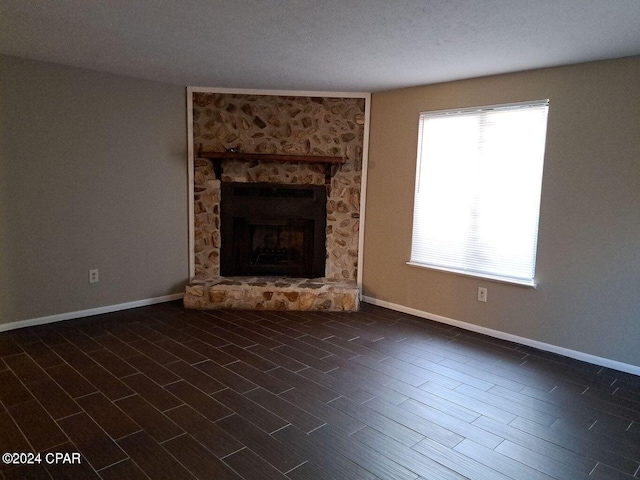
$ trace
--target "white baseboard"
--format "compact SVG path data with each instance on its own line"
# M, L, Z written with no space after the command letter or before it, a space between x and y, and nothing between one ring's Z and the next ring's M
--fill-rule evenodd
M571 358L636 375L640 375L640 366L629 364L550 344L484 327L419 310L367 296L363 296L362 301L368 303L441 323L458 327L467 330L504 340L514 342Z
M62 321L84 317L108 313L145 306L177 300L183 298L184 293L180 293L170 295L112 305L90 309L59 314L7 323L0 325L0 332L32 326L47 324Z

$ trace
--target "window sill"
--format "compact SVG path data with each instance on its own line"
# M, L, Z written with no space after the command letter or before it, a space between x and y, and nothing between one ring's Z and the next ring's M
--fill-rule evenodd
M405 263L410 266L424 269L433 270L459 275L493 281L513 285L535 289L536 285L535 281L517 280L498 276L494 276L487 274L478 273L435 266L422 264L409 261Z

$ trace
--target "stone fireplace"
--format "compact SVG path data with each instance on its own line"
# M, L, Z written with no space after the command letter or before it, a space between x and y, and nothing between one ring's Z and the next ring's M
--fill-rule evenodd
M185 294L185 305L195 308L244 308L352 310L358 308L357 271L365 101L359 98L300 97L215 93L193 93L193 127L196 156L194 167L194 251L195 275ZM331 165L311 162L307 157L339 158L340 162ZM308 218L311 211L317 213L322 206L321 221ZM303 205L295 215L284 214L288 208L294 208ZM242 154L226 154L231 150Z

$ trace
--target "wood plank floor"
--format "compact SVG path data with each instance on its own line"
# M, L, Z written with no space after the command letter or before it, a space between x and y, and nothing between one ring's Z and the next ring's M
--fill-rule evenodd
M105 315L0 333L0 452L41 452L41 463L33 465L0 464L0 480L23 479L371 479L640 479L640 378L365 304L359 314L229 311L203 312L184 310L178 301ZM80 452L81 464L46 463L45 454Z

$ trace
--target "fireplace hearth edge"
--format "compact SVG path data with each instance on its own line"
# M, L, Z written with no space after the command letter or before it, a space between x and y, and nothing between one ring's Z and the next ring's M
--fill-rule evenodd
M359 310L360 294L355 281L330 280L325 278L304 279L284 277L217 277L196 279L186 287L183 301L185 308L205 310L230 309L287 311L334 311L351 312Z

